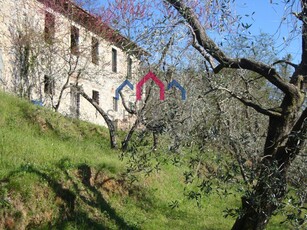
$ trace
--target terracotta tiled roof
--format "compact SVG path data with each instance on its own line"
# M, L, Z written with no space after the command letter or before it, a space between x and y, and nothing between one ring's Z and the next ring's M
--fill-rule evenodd
M113 43L126 51L129 51L135 54L142 55L148 55L148 53L133 42L105 23L103 22L101 18L92 14L88 12L69 0L36 0L43 4L47 7L53 10L74 21L85 28L103 38Z

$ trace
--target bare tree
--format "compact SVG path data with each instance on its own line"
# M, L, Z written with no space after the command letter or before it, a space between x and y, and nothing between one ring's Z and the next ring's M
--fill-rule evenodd
M116 148L115 126L105 108L100 107L98 101L89 96L89 85L95 85L96 89L104 86L104 81L107 81L108 76L114 76L114 72L111 68L111 61L106 59L101 50L104 43L112 44L129 53L131 59L138 55L139 50L136 45L103 22L99 16L88 13L73 2L63 0L57 1L38 0L33 2L24 0L14 9L13 16L6 26L11 30L5 35L9 41L7 49L11 51L10 60L13 64L13 86L17 94L30 100L38 100L45 105L50 106L55 110L76 118L83 116L80 112L80 95L93 106L93 113L97 112L101 115L109 129L111 147ZM112 77L115 86L127 77L117 75L116 79ZM78 1L78 4L83 4L89 7L94 1ZM27 14L23 14L23 9L27 9ZM30 11L31 7L39 11Z

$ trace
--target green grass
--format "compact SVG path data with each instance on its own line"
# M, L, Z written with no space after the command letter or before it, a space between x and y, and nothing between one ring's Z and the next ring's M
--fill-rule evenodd
M109 148L108 134L107 129L84 122L64 117L47 109L32 105L27 102L0 92L0 229L146 229L150 230L155 229L230 229L234 221L233 217L223 218L223 211L227 208L237 208L240 204L240 195L235 188L228 188L233 193L226 197L221 197L215 192L201 199L199 208L194 200L189 200L184 194L184 189L190 189L193 185L185 185L183 174L185 166L176 167L170 163L162 164L160 172L155 171L148 176L141 174L137 175L138 181L132 184L124 176L126 162L119 160L119 152ZM283 219L277 216L273 220L268 229L283 229L278 223Z
M0 176L4 176L8 172L28 163L40 165L53 165L62 158L69 158L74 163L88 163L94 166L98 166L102 162L107 166L111 168L120 167L121 163L117 160L116 153L108 148L108 144L106 132L104 129L93 125L89 125L84 122L68 119L44 109L28 104L28 102L9 97L1 92L0 109L0 145L1 154L0 167Z

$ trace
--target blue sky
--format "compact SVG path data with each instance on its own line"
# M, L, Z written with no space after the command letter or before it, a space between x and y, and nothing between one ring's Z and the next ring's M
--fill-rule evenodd
M300 47L301 43L301 38L298 34L293 32L293 21L296 21L295 17L288 13L292 11L282 3L274 3L277 0L273 0L271 5L270 0L237 0L236 9L240 15L251 14L255 12L252 17L244 17L244 20L253 23L249 30L254 36L262 32L272 35L272 39L276 40L276 49L279 57L289 53L293 56L294 62L299 62L301 53ZM287 18L281 25L281 20L285 14L289 16ZM297 11L297 5L295 5L294 11ZM295 31L299 32L299 28Z
M279 58L283 57L287 54L291 54L293 58L293 62L300 62L301 48L300 50L301 42L301 38L298 33L300 29L298 27L295 34L293 31L293 21L296 21L295 17L290 14L291 10L284 5L283 1L271 0L235 0L236 4L235 9L237 14L241 15L243 22L247 22L252 24L248 31L253 35L257 35L261 33L266 33L270 34L276 45L276 52ZM289 16L281 23L282 18L285 14ZM99 0L102 5L106 4L106 0ZM298 6L296 3L294 11L297 11ZM253 11L255 13L252 15Z

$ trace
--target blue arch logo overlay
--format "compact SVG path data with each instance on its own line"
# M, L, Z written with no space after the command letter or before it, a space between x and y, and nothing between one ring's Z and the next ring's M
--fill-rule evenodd
M134 87L130 81L126 79L116 90L115 95L115 99L118 100L119 100L119 95L121 91L122 91L125 86L128 86L132 91L134 88Z
M137 92L136 97L137 95L137 100L141 100L141 90L143 85L150 79L154 80L156 84L159 87L160 91L160 100L164 100L164 95L165 87L163 83L156 75L151 72L150 72L144 76L136 85L137 85ZM178 82L179 81L173 80L167 85L167 90L169 90L173 88L174 87L178 89L181 93L181 99L186 101L187 95L185 88ZM130 81L126 79L119 87L118 86L115 92L115 99L118 100L119 100L120 93L123 89L126 85L127 86L132 90L134 90L134 87Z
M181 96L182 100L186 100L186 90L175 80L174 80L170 82L167 87L167 90L169 90L174 87L175 87L181 91Z

